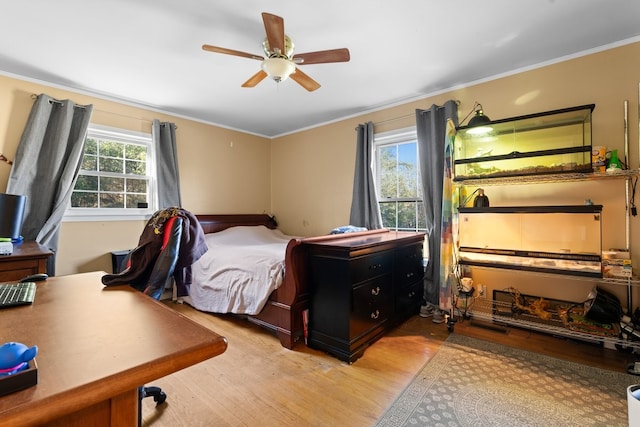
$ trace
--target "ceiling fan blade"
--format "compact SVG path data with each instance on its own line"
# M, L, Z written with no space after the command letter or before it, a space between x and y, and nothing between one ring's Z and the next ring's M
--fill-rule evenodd
M243 57L251 59L264 60L262 56L252 54L240 51L204 44L202 47L203 50L211 52L231 55Z
M281 17L267 13L262 13L263 20L266 34L270 49L274 51L279 48L280 53L284 55L285 51L284 48L285 44L284 21Z
M294 80L308 91L310 92L320 88L321 85L314 80L306 74L302 72L299 68L296 68L296 71L290 75L290 78Z
M350 54L348 48L343 48L339 49L328 50L297 54L294 55L293 60L296 64L301 65L324 63L343 62L348 62L350 59Z
M243 87L254 87L263 80L267 76L266 72L260 70L246 81L246 82L241 85Z

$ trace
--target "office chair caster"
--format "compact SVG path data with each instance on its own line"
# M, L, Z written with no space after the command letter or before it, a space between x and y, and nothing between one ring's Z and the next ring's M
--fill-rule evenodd
M165 392L163 392L161 388L153 386L146 386L148 387L141 386L138 390L139 399L138 406L138 426L141 427L142 425L142 400L147 397L153 397L156 406L163 404L166 400L167 396Z
M156 405L160 405L165 402L167 397L166 393L161 390L161 388L152 386L142 387L141 391L141 395L140 399L148 397L153 397L154 401Z

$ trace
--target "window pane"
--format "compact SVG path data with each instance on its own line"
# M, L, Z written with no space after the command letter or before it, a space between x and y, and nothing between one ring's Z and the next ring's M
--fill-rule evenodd
M120 158L124 158L124 144L119 142L101 140L99 144L100 156L116 157Z
M398 144L398 193L397 197L407 198L410 197L417 198L417 147L415 142Z
M126 207L129 208L137 208L139 202L140 203L146 203L147 201L146 195L142 194L127 194L126 197Z
M392 144L391 146L387 146L379 148L380 158L380 169L382 173L389 172L395 172L396 168L397 160L397 152L396 154L397 146Z
M398 218L397 223L398 229L416 230L416 202L398 202Z
M98 191L98 177L96 176L79 175L76 182L75 189L78 190L87 190Z
M94 192L73 192L71 199L71 207L92 208L98 208L98 193Z
M85 156L86 154L97 155L98 153L98 143L96 139L92 138L87 138L85 142L84 150Z
M119 159L100 157L99 160L99 171L104 172L123 173L123 167L124 161L123 159Z
M417 197L417 193L416 180L415 170L406 170L406 167L405 170L401 170L398 175L398 192L397 197L402 198L413 198Z
M142 179L134 179L128 178L126 181L126 193L142 193L147 194L148 188L147 181Z
M408 143L398 144L398 163L403 164L410 165L414 170L417 164L417 160L416 143L414 142Z
M384 202L380 203L380 207L382 220L383 225L388 228L396 228L396 221L397 217L396 212L396 202Z
M378 168L380 187L379 191L382 198L395 198L397 193L397 160L396 145L391 145L393 146L381 147L378 151L380 158L378 162L379 168Z
M422 200L417 203L418 221L418 230L426 230L426 215L424 203Z
M82 160L81 166L81 170L90 171L97 171L97 157L93 155L89 155L85 154Z
M100 191L117 192L124 192L124 178L100 177Z
M146 162L127 160L125 163L125 173L129 174L140 175L146 175Z
M145 161L146 159L146 147L139 145L127 144L125 150L125 158L127 159Z
M124 195L115 193L100 193L100 208L124 208Z
M385 173L380 175L380 193L381 199L392 198L396 198L397 190L397 175L394 173Z

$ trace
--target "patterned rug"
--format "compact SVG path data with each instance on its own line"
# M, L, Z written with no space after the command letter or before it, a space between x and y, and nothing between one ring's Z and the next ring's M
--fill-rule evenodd
M640 383L639 377L591 367L452 333L436 354L424 367L377 423L376 427L399 426L545 426L628 426L626 387Z

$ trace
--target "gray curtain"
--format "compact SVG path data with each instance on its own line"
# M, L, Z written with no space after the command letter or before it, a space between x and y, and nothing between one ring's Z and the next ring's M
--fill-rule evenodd
M154 119L152 125L152 137L155 148L157 174L158 194L158 209L163 209L171 207L181 207L180 181L177 156L176 127L175 123L164 122Z
M378 229L382 228L382 220L375 187L375 178L373 174L372 165L374 154L374 130L372 121L367 123L358 125L356 129L357 137L356 157L352 203L350 215L350 225L372 229Z
M53 251L54 255L49 260L46 271L50 275L55 275L55 255L58 245L60 224L69 204L82 159L86 135L93 107L92 105L78 105L69 100L56 100L42 93L36 99L21 138L7 184L7 193L27 195L22 234L25 240L34 240Z
M449 100L442 106L433 105L427 110L416 110L416 119L418 150L420 159L423 194L426 216L426 236L429 250L427 267L425 274L425 300L430 303L439 305L440 277L440 252L444 170L447 120L451 119L457 127L457 101Z

